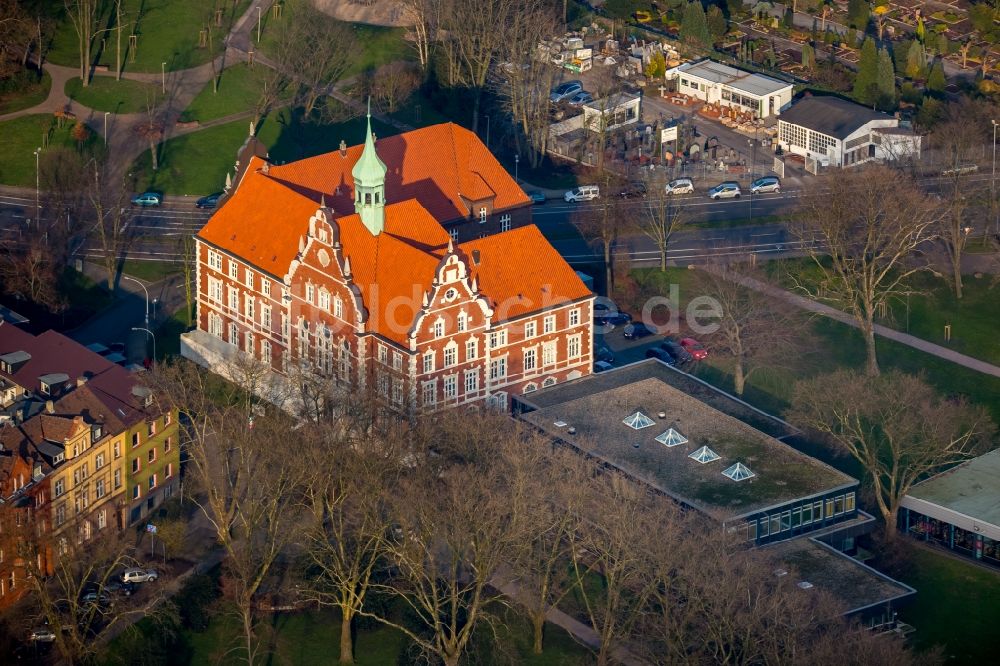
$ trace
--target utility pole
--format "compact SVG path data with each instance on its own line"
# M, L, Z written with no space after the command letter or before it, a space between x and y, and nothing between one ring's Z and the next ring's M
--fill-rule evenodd
M161 62L161 85L162 93L165 94L165 70L166 62Z
M261 7L258 5L257 9L258 13L257 37L257 43L259 43L261 38Z
M36 157L36 223L40 215L40 193L39 195L40 187L40 157L41 147L38 147L34 153Z
M993 130L992 163L991 186L991 207L994 213L995 225L998 233L1000 233L1000 221L997 217L996 184L996 144L998 123L995 119L991 119Z

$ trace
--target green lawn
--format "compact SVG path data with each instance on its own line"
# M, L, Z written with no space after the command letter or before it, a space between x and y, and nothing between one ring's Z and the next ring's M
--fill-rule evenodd
M0 161L0 184L28 187L34 187L36 183L36 160L34 152L38 147L46 145L42 153L43 160L46 151L58 147L77 149L77 145L70 133L74 123L69 122L59 129L54 116L47 114L31 114L0 123L0 153L3 157ZM91 132L90 138L81 150L93 150L100 144L100 138Z
M88 87L83 87L80 77L70 79L65 86L65 95L82 105L98 111L106 111L123 114L145 112L148 104L155 107L158 103L162 88L155 84L125 79L118 81L108 76L94 76Z
M133 165L133 173L137 174L137 189L154 189L169 194L202 195L221 190L225 183L226 173L232 171L237 151L247 137L248 123L241 120L209 128L169 140L161 147L159 171L151 171L149 152L145 152ZM361 143L364 135L364 118L356 118L344 123L321 125L290 120L293 114L286 108L269 116L258 128L258 138L268 146L272 160L280 163L335 150L342 138L349 144ZM373 122L373 128L381 137L395 133L392 127Z
M896 574L899 579L918 590L915 600L898 611L900 619L914 626L917 630L912 639L918 649L926 649L938 645L944 646L950 663L974 664L992 662L996 659L997 636L996 629L1000 624L1000 573L986 570L937 552L933 552L904 541L903 546L907 562L902 572Z
M169 319L159 325L154 332L157 340L157 357L161 360L165 358L178 355L180 351L179 336L190 328L186 305L182 307L172 314ZM194 312L192 307L192 322Z
M962 301L956 299L949 284L930 274L918 274L912 278L910 287L916 292L907 299L901 298L891 303L885 317L879 319L880 323L970 356L1000 365L1000 345L996 341L996 330L1000 322L1000 309L996 306L1000 298L1000 286L990 287L992 276L987 275L982 278L966 275L963 280L964 294ZM789 287L797 280L804 284L816 284L819 280L819 271L810 259L793 259L769 262L767 269L774 279ZM944 326L952 324L952 340L944 341Z
M238 0L234 11L232 2L214 3L203 0L125 0L123 4L129 23L122 32L122 50L125 70L137 72L161 72L161 63L165 63L168 72L201 65L222 52L222 41L234 21L246 11L251 0ZM78 40L71 21L66 18L59 23L47 56L52 63L79 67ZM106 37L96 39L93 49L95 63L113 69L116 63L117 43L117 31L111 30ZM225 9L221 27L214 28L213 49L199 47L199 31L214 16L212 8L216 3ZM137 47L133 63L128 52L128 37L137 15L139 19L134 31L137 36ZM115 26L112 16L114 3L109 3L99 23L103 26Z
M213 86L210 81L182 114L180 120L184 122L197 121L203 123L215 119L238 113L251 112L261 93L264 77L263 67L252 68L243 63L224 69L221 75L217 92L213 92Z
M182 270L181 264L173 262L163 261L127 260L123 263L122 272L127 275L149 282L156 282L172 275L179 274Z
M51 77L47 72L43 72L41 78L37 78L33 74L27 73L23 77L17 88L0 93L0 115L30 108L45 101L49 94L51 87Z

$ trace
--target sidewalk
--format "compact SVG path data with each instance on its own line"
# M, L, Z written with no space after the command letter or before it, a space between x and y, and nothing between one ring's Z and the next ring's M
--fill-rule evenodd
M900 343L984 374L1000 377L1000 367L959 353L944 347L882 325L875 324L875 333L880 336ZM738 282L746 287L786 301L805 310L826 316L858 329L858 323L848 314L829 306L748 277L742 276ZM711 266L705 266L705 270L712 270Z

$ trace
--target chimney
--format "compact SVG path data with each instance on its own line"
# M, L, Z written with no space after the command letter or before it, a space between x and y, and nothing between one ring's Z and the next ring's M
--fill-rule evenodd
M340 142L339 147L341 157L346 157L347 153L347 146L346 142L342 139Z
M54 404L52 400L47 400L45 404L45 408L47 413L52 414L54 413Z
M76 381L76 385L78 388L83 386L87 383L88 379L84 376L79 376Z

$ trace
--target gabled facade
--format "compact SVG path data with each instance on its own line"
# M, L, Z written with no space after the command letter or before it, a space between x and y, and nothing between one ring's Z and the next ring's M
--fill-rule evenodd
M590 373L592 365L592 293L532 224L460 243L430 210L442 207L437 189L411 190L417 196L399 201L393 189L392 160L380 159L381 146L369 132L365 146L352 168L352 193L343 182L336 187L351 203L343 210L321 195L319 205L279 180L279 169L258 160L249 167L235 193L197 236L198 329L182 337L182 353L200 362L241 352L257 358L277 373L286 374L304 366L359 390L368 390L399 409L429 409L484 400L506 408L510 396ZM468 186L469 202L486 206L483 190ZM490 162L479 165L480 172L503 171L486 152ZM280 167L304 177L301 164ZM457 181L481 179L478 174L458 174Z

